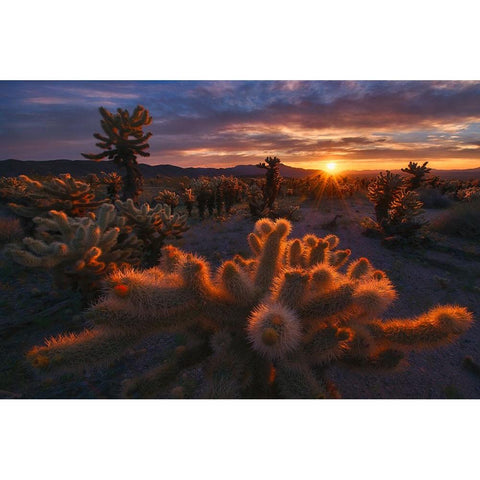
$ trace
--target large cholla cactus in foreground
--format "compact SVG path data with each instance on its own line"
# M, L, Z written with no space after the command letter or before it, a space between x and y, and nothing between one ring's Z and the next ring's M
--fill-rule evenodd
M33 180L25 175L18 176L18 180L24 185L24 194L22 198L17 201L22 203L10 203L9 206L18 216L30 219L42 215L46 214L51 210L60 210L71 216L79 217L84 215L89 211L99 206L103 202L94 202L95 195L89 184L72 178L70 174L63 174L48 180L40 181Z
M165 395L165 388L174 386L171 395L182 396L192 394L183 384L181 370L198 362L202 365L206 380L198 395L210 398L262 397L311 398L335 396L335 391L325 379L326 366L335 361L348 365L383 368L394 368L409 350L438 346L452 341L469 328L473 317L466 309L458 306L438 306L415 318L383 320L379 317L396 297L395 290L383 271L375 270L366 257L350 262L344 274L339 270L348 260L351 250L336 250L339 238L331 234L322 239L310 234L300 239L288 240L291 225L287 220L259 220L248 239L253 255L249 260L238 256L223 263L214 275L203 259L170 246L164 249L161 265L144 271L128 270L112 274L103 298L86 313L94 327L78 335L68 335L49 340L45 346L35 347L28 355L34 365L50 370L54 368L81 370L87 365L104 366L122 356L144 337L166 330L181 332L188 337L186 345L178 347L171 359L126 384L124 393L128 396L152 397Z
M110 272L125 265L139 265L143 245L134 234L126 231L126 219L118 215L113 205L104 203L95 214L91 213L86 217L75 218L67 216L64 212L50 211L48 217L38 217L33 220L37 225L37 238L25 237L22 245L11 244L6 247L6 252L16 263L33 268L45 268L53 271L55 283L61 288L70 287L81 291L86 301L99 289L101 279Z
M169 205L158 204L153 208L147 203L142 204L138 209L131 198L124 202L117 200L114 205L127 220L127 226L143 243L144 248L143 263L147 266L152 266L158 262L165 239L169 237L180 238L188 228L186 215L172 214Z

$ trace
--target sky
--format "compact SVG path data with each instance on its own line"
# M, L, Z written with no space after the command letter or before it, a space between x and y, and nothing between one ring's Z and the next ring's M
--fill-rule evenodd
M112 111L123 107L130 111L139 104L147 108L154 120L145 130L153 133L150 142L150 157L138 159L141 163L220 167L257 163L267 156L277 156L286 164L299 167L320 169L333 162L342 170L393 169L405 166L409 161L424 162L437 169L471 168L480 167L480 81L152 81L0 81L0 160L11 158L23 160L81 159L81 153L99 153L92 133L101 132L98 108L102 106Z

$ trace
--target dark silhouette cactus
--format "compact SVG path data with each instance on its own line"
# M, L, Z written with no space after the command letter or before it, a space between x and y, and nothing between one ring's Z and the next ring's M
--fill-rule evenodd
M415 162L409 162L408 167L400 169L401 171L410 175L410 177L407 182L409 190L414 190L419 188L426 180L426 174L432 170L425 166L429 163L425 161L421 167Z
M255 166L268 170L267 171L265 177L265 183L263 184L261 193L254 187L250 189L249 200L249 206L251 214L255 219L264 216L272 216L275 209L275 204L280 188L282 181L279 168L281 161L276 157L266 157L265 162L261 162Z
M277 157L267 157L264 162L257 164L257 168L263 168L267 170L266 175L266 182L264 186L264 196L266 204L265 206L272 210L279 191L282 179L281 179L279 166L281 162Z
M112 159L117 165L126 169L124 180L123 200L130 198L136 203L143 190L143 177L138 167L136 158L138 154L143 157L151 156L145 150L149 148L148 140L152 134L143 132L143 127L151 124L152 118L147 110L139 104L130 116L128 110L118 109L116 114L111 113L103 107L98 108L102 117L101 124L104 134L95 133L94 137L100 141L95 145L104 151L98 154L81 154L86 158L92 160Z

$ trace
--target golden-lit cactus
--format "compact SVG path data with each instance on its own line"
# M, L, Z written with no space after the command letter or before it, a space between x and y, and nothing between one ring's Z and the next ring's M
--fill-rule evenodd
M94 202L95 195L89 184L72 178L70 174L63 174L44 181L36 181L23 174L17 178L23 187L23 192L21 198L17 197L18 203L13 202L9 204L14 213L21 217L30 219L42 215L46 214L51 210L63 211L70 216L80 217L98 206L103 202Z
M55 281L59 287L71 287L80 290L87 299L99 288L100 279L120 266L139 264L142 245L136 235L125 230L125 218L118 215L113 205L104 203L95 214L91 213L88 217L71 218L63 212L52 210L47 217L37 217L33 220L37 226L37 238L25 237L21 245L15 244L7 245L6 252L13 261L32 268L45 268L53 271Z
M167 189L162 190L164 191L159 192L157 196L153 199L159 204L169 205L172 214L173 214L176 206L178 206L180 199L179 195L176 193Z
M123 182L122 177L115 172L108 173L102 172L103 174L99 181L107 186L106 191L108 197L112 203L119 199L119 195L122 188Z
M121 347L125 338L131 338L133 343L145 336L164 331L176 331L193 338L182 351L182 361L172 360L131 381L123 392L128 396L160 396L179 375L182 368L200 361L206 376L206 385L202 392L205 397L334 397L338 394L324 377L326 366L334 361L349 365L394 369L408 351L448 343L468 329L472 322L472 315L465 308L454 306L437 307L414 319L380 320L380 316L397 296L385 273L374 269L366 257L355 260L342 272L339 267L350 255L350 250L336 250L340 239L332 234L322 239L310 233L301 239L287 240L292 226L288 221L263 219L257 222L249 240L253 256L248 260L237 255L232 261L225 261L214 274L203 259L170 246L165 248L160 265L145 271L129 270L116 272L109 277L104 297L86 313L96 326L80 340L86 350L93 349L92 363L97 364L102 355L98 348L104 348L104 339L113 338L111 348L107 349L109 361L122 356ZM85 353L77 344L58 341L33 350L30 359L39 366L63 365L67 355L70 368L83 368Z
M144 244L144 253L143 262L146 266L150 266L154 265L158 262L165 239L170 237L175 238L181 238L182 234L188 230L187 219L186 215L177 214L172 214L170 207L167 205L158 204L152 207L147 203L143 203L140 207L136 207L132 199L128 199L124 202L117 200L115 203L116 209L126 218L127 226Z
M389 235L398 235L405 238L412 237L426 223L417 217L423 212L422 208L423 204L420 200L417 193L408 189L407 181L399 175L387 171L385 175L381 171L374 181L369 184L367 195L370 201L374 203L375 208L376 222L367 217L363 220L362 225L366 232L380 232Z

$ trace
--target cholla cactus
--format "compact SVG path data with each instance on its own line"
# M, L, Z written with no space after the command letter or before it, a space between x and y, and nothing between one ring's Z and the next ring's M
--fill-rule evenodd
M112 203L119 199L119 195L122 188L123 182L122 177L115 172L108 173L102 172L103 174L100 181L107 186L107 195Z
M100 287L100 281L105 275L122 266L139 264L142 244L134 234L126 232L125 218L118 216L113 205L104 203L95 214L91 213L88 217L75 218L67 216L64 212L50 211L48 218L38 216L33 220L37 225L37 238L25 237L22 245L14 244L7 245L6 252L16 263L32 268L45 268L52 271L57 286L62 288L69 287L80 290L85 300L92 298Z
M112 159L117 165L126 169L126 175L124 181L124 199L131 198L136 202L143 189L143 177L138 167L136 156L147 157L151 155L146 151L149 147L148 140L152 134L143 132L143 127L152 124L152 118L147 110L139 104L131 114L125 109L120 108L113 114L103 107L98 108L102 117L101 126L104 134L96 133L92 135L99 141L95 145L104 150L98 154L81 154L86 158L92 160Z
M159 192L159 193L154 199L157 203L162 204L168 205L170 208L172 215L174 212L174 210L176 206L178 206L180 198L178 194L172 191L165 189L163 191Z
M17 177L0 177L0 203L8 203L13 201L17 201L25 196L25 192L26 188L25 184L22 180Z
M406 235L408 236L413 231L418 229L426 223L417 219L417 217L423 213L422 207L423 203L419 200L419 196L416 192L402 188L394 197L388 212L388 222L384 223L384 228L390 233L394 233Z
M384 219L388 219L388 214L391 204L395 197L395 196L404 185L402 177L397 174L393 174L388 170L386 174L380 173L369 185L367 195L369 200L374 203L375 207L376 220L380 225Z
M189 218L192 214L192 212L194 204L196 200L195 196L193 193L192 188L186 188L184 191L183 197L183 201L187 210Z
M32 350L28 356L34 364L49 369L55 367L82 369L88 364L106 364L122 356L126 350L143 337L159 331L172 330L196 337L177 349L172 359L130 382L124 391L127 396L153 396L161 394L172 382L179 381L181 369L200 361L207 377L203 397L328 397L333 393L324 377L326 366L335 361L348 365L384 368L394 368L409 350L438 346L452 341L469 328L473 317L465 308L450 305L435 308L417 318L385 320L379 318L396 297L395 290L384 272L375 269L365 257L349 263L345 274L339 268L349 260L350 250L337 250L339 239L334 234L319 238L311 234L299 239L287 240L291 227L289 221L261 219L247 239L253 254L248 260L239 256L223 263L214 275L203 259L171 247L165 247L160 266L145 271L127 270L110 275L104 297L88 311L88 316L95 327L77 336L60 337Z
M126 217L127 223L127 227L133 232L143 241L144 247L144 265L151 266L157 263L165 240L167 237L181 238L182 233L188 230L186 215L172 214L169 206L158 204L153 208L147 203L145 203L138 209L131 198L124 202L117 200L114 204L121 214Z
M80 217L98 206L103 202L94 202L95 195L92 190L89 184L76 180L69 174L63 174L57 177L42 182L33 180L26 175L22 175L17 178L24 184L24 195L20 203L10 203L9 206L18 216L29 219L48 213L51 210L60 210L69 216Z
M377 178L368 186L368 198L375 204L376 223L370 219L364 219L363 226L369 231L377 231L384 234L391 235L398 235L401 237L411 237L427 222L417 219L422 212L423 203L419 201L419 197L417 193L408 189L400 175L393 174L387 170L386 175L381 172ZM368 224L370 223L375 224L373 228L369 229Z
M409 190L414 190L419 188L426 180L425 175L432 170L426 166L429 162L425 162L420 166L415 162L409 162L408 167L400 169L401 171L410 175L410 177L407 182Z
M245 189L245 185L237 178L233 176L227 177L222 175L217 189L217 193L218 199L217 201L219 213L220 214L224 207L226 213L229 214L234 204L235 204L241 201L242 193Z
M214 210L215 202L215 192L213 187L209 179L204 177L201 177L192 181L192 189L194 193L195 197L197 201L197 205L200 218L204 218L206 209L208 209L209 214L212 215Z
M470 186L472 187L468 187L458 190L457 193L457 197L460 201L469 202L473 201L478 200L480 199L480 187L476 186Z
M282 181L280 174L280 159L276 157L267 157L264 162L261 162L256 166L267 170L265 178L264 193L264 197L266 204L265 206L270 210L274 209L274 204L276 200Z
M270 215L270 210L267 208L266 203L264 196L263 190L256 181L249 186L248 193L248 197L249 209L252 217L256 219Z

